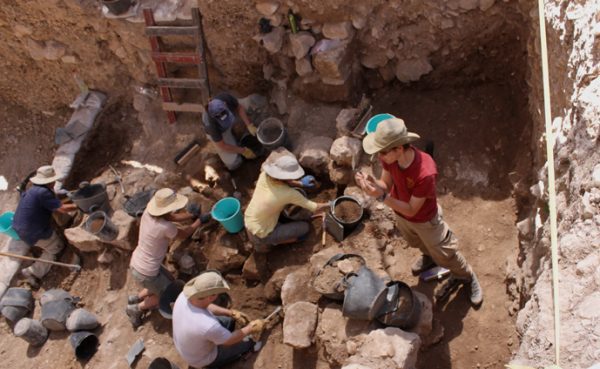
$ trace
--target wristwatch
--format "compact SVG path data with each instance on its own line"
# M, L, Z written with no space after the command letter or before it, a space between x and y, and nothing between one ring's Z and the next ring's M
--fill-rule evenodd
M387 192L384 191L383 194L375 198L379 202L384 202L388 195Z

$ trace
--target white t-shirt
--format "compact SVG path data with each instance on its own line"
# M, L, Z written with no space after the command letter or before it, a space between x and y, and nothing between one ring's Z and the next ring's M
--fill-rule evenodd
M217 346L222 344L231 338L232 333L222 326L212 313L206 309L196 307L189 303L188 299L181 293L174 304L172 317L173 327L173 339L175 347L183 359L191 366L197 368L201 368L208 365L214 361L217 355Z
M146 276L151 277L157 276L159 273L160 266L167 252L169 244L175 237L178 231L177 227L173 223L163 219L152 216L145 210L141 219L138 244L133 253L130 264L136 271Z

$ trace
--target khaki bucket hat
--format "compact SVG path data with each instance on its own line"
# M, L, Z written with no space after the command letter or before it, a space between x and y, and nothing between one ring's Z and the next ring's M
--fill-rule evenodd
M293 180L302 177L305 173L295 156L290 152L284 148L280 147L273 151L264 162L262 166L262 170L271 177L281 180Z
M56 173L54 169L51 165L46 165L38 168L35 176L29 179L33 184L42 185L48 184L54 182L60 178Z
M164 188L159 190L158 190L149 202L147 206L147 209L150 215L155 216L159 216L181 209L186 206L188 200L185 196L175 193L172 189L168 188Z
M369 134L362 141L364 151L368 154L375 154L383 150L403 145L415 141L421 137L417 134L408 131L403 120L399 118L392 118L381 121L374 132Z
M218 271L214 270L206 270L186 283L183 288L183 293L188 299L195 298L199 299L213 295L229 292L230 288L228 284Z

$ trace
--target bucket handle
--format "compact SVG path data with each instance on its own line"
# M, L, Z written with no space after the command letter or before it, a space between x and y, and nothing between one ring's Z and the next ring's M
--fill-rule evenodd
M360 259L362 266L366 265L366 261L365 260L361 255L349 253L338 253L330 258L319 270L316 275L314 279L318 279L317 278L326 267L333 264L334 262L342 260L351 257L356 257ZM335 287L339 287L339 283L335 286Z
M399 308L399 304L395 304L395 307L386 311L380 311L376 318L381 318L386 315L392 313L396 312ZM403 282L397 281L391 281L386 284L386 289L395 284L399 284L397 285L403 284Z
M97 204L94 204L90 206L88 211L90 212L94 212L100 208L101 207Z

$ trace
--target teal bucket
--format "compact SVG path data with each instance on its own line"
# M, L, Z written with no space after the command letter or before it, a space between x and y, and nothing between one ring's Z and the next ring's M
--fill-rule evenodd
M14 215L14 212L6 212L1 215L0 216L0 233L3 233L7 235L16 240L20 240L19 236L18 235L12 227L12 223Z
M220 199L212 208L211 213L212 218L216 220L223 225L224 228L230 233L236 233L240 231L244 228L243 215L241 211L241 205L238 199L231 197Z
M378 114L370 118L367 122L365 129L365 131L367 134L375 132L377 125L382 121L387 119L394 118L394 116L390 114L384 113L382 114Z

